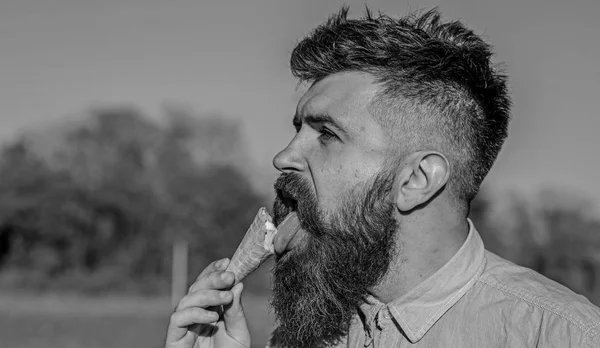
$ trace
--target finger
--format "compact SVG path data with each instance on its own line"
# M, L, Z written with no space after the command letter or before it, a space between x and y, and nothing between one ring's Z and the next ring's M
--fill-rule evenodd
M199 279L194 283L190 286L189 293L198 291L202 289L228 289L233 285L234 281L234 276L232 272L218 271L206 275L205 277Z
M196 307L190 307L176 312L172 315L167 332L166 343L169 344L180 340L186 336L191 325L215 323L219 320L219 315L215 312L209 311Z
M249 330L247 324L247 323L241 302L241 296L243 289L243 283L239 283L231 289L231 293L233 294L233 300L230 304L225 306L223 316L225 327L228 334L232 337L234 337L242 343L246 342L249 346L250 338Z
M230 261L229 258L222 258L224 259L217 260L209 264L199 275L196 280L198 280L204 277L205 277L211 273L218 271L225 271L228 266Z
M186 328L191 325L196 324L204 324L213 323L218 321L219 317L218 313L200 308L196 307L190 307L178 311L174 313L171 317L171 326L179 328Z
M229 304L233 300L233 295L230 291L208 290L201 290L194 292L190 293L182 298L178 305L176 310L193 307L205 308L211 306L217 306Z

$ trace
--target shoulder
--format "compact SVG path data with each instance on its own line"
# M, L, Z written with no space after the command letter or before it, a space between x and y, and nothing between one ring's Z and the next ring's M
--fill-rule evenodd
M594 305L586 298L573 292L566 287L538 273L531 269L519 266L486 250L486 267L477 283L478 294L487 298L486 303L495 303L496 309L506 313L514 319L524 319L519 324L543 331L545 336L554 334L568 336L572 339L589 344L593 342L600 342L600 309Z

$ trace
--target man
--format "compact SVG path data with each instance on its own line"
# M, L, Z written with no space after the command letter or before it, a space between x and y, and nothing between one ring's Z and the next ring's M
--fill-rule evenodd
M477 230L468 219L469 205L497 156L506 137L510 106L505 77L491 65L491 47L460 22L443 22L437 10L398 19L367 13L363 19L350 20L345 7L296 46L290 61L293 75L312 84L299 103L293 121L297 133L289 145L274 158L274 165L282 174L275 184L277 195L273 210L276 224L294 210L303 224L285 252L278 254L274 271L272 303L278 326L267 345L276 347L600 347L600 311L583 297L532 271L513 264L485 250ZM241 283L226 291L234 282L225 259L207 266L172 316L167 336L167 347L250 347L250 338L240 300Z

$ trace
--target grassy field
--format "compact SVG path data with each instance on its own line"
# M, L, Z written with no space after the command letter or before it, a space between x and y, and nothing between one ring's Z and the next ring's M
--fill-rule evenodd
M46 296L0 294L0 347L5 348L149 348L158 348L163 346L164 335L170 314L170 306L168 297L151 299L114 297L98 299L67 296ZM267 297L245 293L243 299L244 306L247 313L254 347L263 347L273 326L267 307Z

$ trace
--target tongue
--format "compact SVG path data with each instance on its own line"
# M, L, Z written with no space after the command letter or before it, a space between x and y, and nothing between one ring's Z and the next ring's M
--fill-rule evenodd
M301 229L300 222L296 213L292 211L277 227L277 233L274 238L274 248L276 253L280 254L284 253L287 249L290 242L293 238L296 233Z

